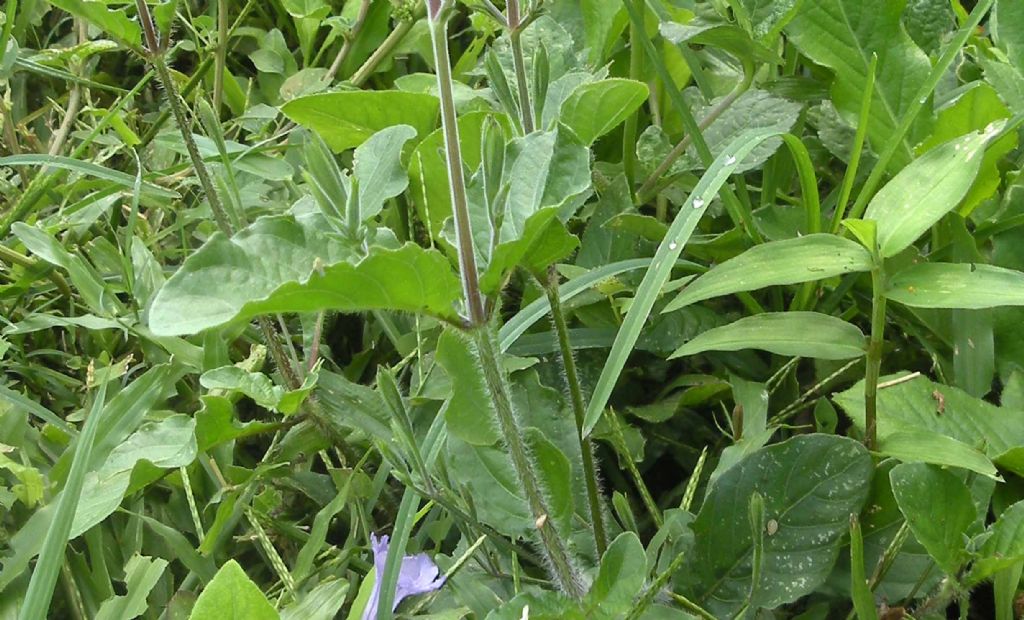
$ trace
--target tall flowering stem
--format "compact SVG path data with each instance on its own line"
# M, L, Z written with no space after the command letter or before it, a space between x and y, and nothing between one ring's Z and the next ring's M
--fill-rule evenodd
M450 3L439 0L426 0L436 68L458 254L465 301L469 314L468 335L472 337L495 415L495 420L535 521L541 550L549 570L562 590L569 596L580 599L583 593L574 558L566 543L560 536L552 519L548 501L542 488L534 459L525 441L525 435L512 402L511 391L506 374L500 363L500 351L494 339L494 332L488 321L479 287L456 119L446 32L447 13Z

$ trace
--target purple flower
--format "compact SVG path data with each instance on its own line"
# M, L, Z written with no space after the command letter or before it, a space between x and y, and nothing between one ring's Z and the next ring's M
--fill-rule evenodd
M402 560L392 606L392 612L407 597L438 590L445 583L445 577L439 575L439 567L425 554L421 553L414 555L407 555ZM376 620L381 588L389 546L389 538L386 534L379 538L371 532L370 540L373 553L376 576L374 587L363 613L362 620Z

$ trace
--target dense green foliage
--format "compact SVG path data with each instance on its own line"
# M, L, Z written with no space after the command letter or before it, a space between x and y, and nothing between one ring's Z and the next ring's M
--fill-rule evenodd
M1024 597L1024 149L1024 1L998 0L6 0L0 17L0 618L244 620L415 617L441 619L1011 618Z

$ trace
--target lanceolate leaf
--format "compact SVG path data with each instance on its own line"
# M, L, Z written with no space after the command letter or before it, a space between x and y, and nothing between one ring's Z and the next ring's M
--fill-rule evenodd
M416 129L407 125L398 125L381 130L374 134L355 151L353 166L353 175L358 182L360 216L362 220L368 219L380 212L385 201L404 192L408 184L408 177L401 163L401 155L404 145L416 136Z
M584 84L576 88L561 105L560 121L570 128L584 144L589 145L621 123L647 99L649 92L647 85L641 82L630 80L613 78Z
M292 120L319 133L334 151L341 152L360 145L381 129L395 125L410 125L421 139L433 130L437 122L439 106L437 98L431 95L399 91L362 91L356 90L310 95L293 99L281 107L281 111Z
M973 184L981 164L986 144L999 132L999 127L993 124L986 132L968 134L932 149L901 171L877 193L867 207L864 218L874 220L878 223L878 242L882 257L890 257L905 249L947 213L957 207Z
M815 62L828 67L836 73L832 91L834 105L849 119L857 119L873 53L878 54L879 60L869 118L868 139L875 151L880 152L894 133L901 117L911 105L918 90L926 80L930 70L928 58L911 40L900 24L901 4L883 0L817 0L804 2L785 30L802 53ZM894 163L900 167L912 159L912 141L906 138L894 157Z
M765 530L762 537L764 546L763 562L751 605L770 608L793 601L815 589L826 579L840 551L841 538L847 529L850 515L859 513L867 495L872 466L869 454L859 443L842 437L814 434L801 436L759 450L725 472L711 488L693 524L696 543L691 560L685 563L680 581L686 595L718 617L732 617L744 604L750 592L752 579L753 538L748 518L748 506L755 491L764 498Z
M829 359L848 359L858 357L865 354L865 338L858 328L838 318L814 312L761 313L704 332L675 351L671 357L680 357L707 351L734 351L746 349L760 349L782 355Z
M664 308L665 313L705 299L776 285L793 284L823 279L848 273L871 270L871 256L862 246L852 241L828 234L815 234L801 237L758 245L712 269L687 285L677 297Z
M371 247L367 256L354 263L352 253L327 234L319 216L299 219L287 216L262 218L231 239L217 233L171 277L157 295L150 310L150 328L158 335L188 334L266 313L287 312L313 312L321 310L362 311L381 309L425 313L451 320L458 318L454 303L460 298L460 288L447 260L438 252L410 244L395 250Z
M891 278L885 297L911 307L934 308L957 308L976 309L1016 305L1024 305L1024 272L982 264L923 263L906 268Z

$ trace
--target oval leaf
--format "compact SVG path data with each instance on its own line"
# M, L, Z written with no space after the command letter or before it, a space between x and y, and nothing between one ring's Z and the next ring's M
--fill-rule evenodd
M766 313L744 318L724 326L706 331L672 353L672 358L690 355L706 351L736 351L746 349L759 349L782 355L834 360L855 358L865 354L865 338L858 328L838 318L814 312L789 312L785 313Z
M748 516L749 502L756 491L763 497L765 525L760 577L751 596L751 607L772 608L795 600L812 591L828 577L839 553L841 540L848 527L849 515L859 513L867 497L872 468L870 455L858 442L837 436L813 434L800 436L759 450L725 472L711 488L692 526L697 541L691 559L685 563L682 578L685 593L718 618L731 618L744 605L751 594L753 572L754 541Z
M877 451L883 455L893 457L905 462L924 463L962 468L999 480L998 473L991 460L978 450L954 438L927 430L918 429L909 431L902 431L889 434L879 439Z
M794 284L817 280L853 272L866 271L871 269L871 255L856 242L827 234L813 234L806 236L758 245L715 267L689 284L663 311L668 312L705 299L777 285Z
M274 312L314 312L322 310L360 311L383 309L426 313L453 320L458 317L454 304L460 297L459 283L446 259L438 252L410 244L394 250L371 247L369 255L356 263L344 262L351 254L320 230L327 227L319 216L298 220L289 216L261 218L231 239L217 233L186 261L177 273L169 279L154 299L149 318L151 330L158 335L192 334L233 321Z
M975 132L950 141L929 151L902 170L874 196L867 208L865 218L878 222L878 242L882 257L890 257L904 250L947 213L957 207L972 185L980 167L985 147L990 139L998 133L998 125L991 125L987 132Z
M646 84L633 80L614 78L587 83L577 87L561 105L560 120L571 129L584 144L589 145L616 127L640 107L650 94Z
M890 281L885 297L911 307L977 309L1016 305L1024 305L1024 273L996 266L980 264L925 263L912 266L896 274Z
M976 511L970 491L960 479L950 472L935 466L918 463L900 464L889 473L893 492L898 505L914 535L928 551L942 570L949 574L956 574L960 567L965 550L965 533L976 517Z
M400 91L344 91L304 96L292 100L281 106L281 111L291 120L320 134L328 145L337 153L359 146L379 130L395 125L410 125L421 138L430 133L436 124L439 110L439 100L432 95Z

